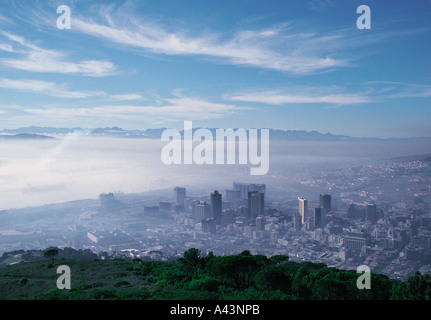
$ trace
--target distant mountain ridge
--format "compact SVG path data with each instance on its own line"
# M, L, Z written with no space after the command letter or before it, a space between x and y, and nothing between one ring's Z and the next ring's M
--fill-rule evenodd
M48 140L55 139L55 138L50 136L38 134L24 133L19 133L17 134L0 134L0 140Z
M141 130L136 129L132 130L123 129L115 126L111 127L86 129L78 127L67 128L47 127L32 126L14 129L3 129L0 133L0 138L13 135L17 138L44 138L53 138L48 135L64 135L76 132L81 132L93 136L109 136L129 138L155 138L159 139L166 128L160 128ZM323 133L316 131L290 130L269 129L270 137L271 140L298 140L321 141L409 141L416 141L431 142L431 137L397 138L366 138L354 137L343 135L336 135L329 133ZM216 128L208 128L212 133L215 138L216 135ZM193 128L194 132L200 128ZM183 129L179 132L183 135Z

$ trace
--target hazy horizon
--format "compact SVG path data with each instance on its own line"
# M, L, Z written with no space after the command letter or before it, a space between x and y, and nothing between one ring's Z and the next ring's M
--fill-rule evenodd
M0 142L0 151L3 155L0 164L0 190L2 197L0 209L7 209L92 198L97 198L100 193L114 192L125 193L141 193L149 190L173 189L177 184L204 190L231 188L232 182L237 181L260 183L267 183L270 191L289 186L289 176L295 175L300 178L300 170L315 171L328 167L332 168L396 157L425 154L430 152L421 143L385 142L293 141L271 141L269 157L270 163L268 174L261 176L250 176L250 165L218 165L212 164L195 165L164 165L160 158L161 150L167 143L156 139L134 139L107 137L94 137L73 133L63 138L54 140L24 140Z

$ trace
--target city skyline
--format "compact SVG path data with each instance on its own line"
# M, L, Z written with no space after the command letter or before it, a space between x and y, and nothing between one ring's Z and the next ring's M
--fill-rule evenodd
M309 194L310 206L304 205L309 201L302 197L294 198L286 194L282 199L275 200L272 193L274 189L270 188L269 201L263 204L264 193L268 185L249 182L234 182L221 192L215 189L195 189L190 193L186 187L178 185L170 190L140 194L100 194L98 199L90 199L74 202L2 211L5 222L1 249L5 251L40 248L45 243L56 244L61 247L70 246L74 249L90 246L92 252L111 252L116 255L139 258L167 260L182 254L179 248L195 246L218 255L239 253L252 244L251 254L288 255L294 261L322 262L331 267L346 269L356 269L358 264L367 266L375 272L382 273L398 279L406 279L417 270L429 273L431 254L431 220L429 210L429 160L394 160L390 162L353 168L325 174L330 180L311 179L316 188ZM27 234L18 234L7 228L28 215L33 218L20 221L20 230L27 230ZM381 192L381 187L387 184L387 173L391 174L394 187ZM338 187L322 194L326 184ZM253 195L261 195L262 202L253 203ZM216 210L221 216L221 224L217 224ZM423 179L421 183L416 183L417 176ZM306 211L309 216L301 223ZM241 197L242 192L247 192L247 197ZM304 193L296 191L297 196ZM62 227L65 231L58 233ZM68 213L62 216L65 209Z
M203 1L147 0L3 0L0 12L0 224L0 295L9 297L38 299L37 289L43 298L77 297L105 298L146 299L177 296L196 299L216 297L278 299L348 297L404 299L418 281L427 281L426 298L431 290L431 49L431 0L414 1L272 0ZM70 284L71 267L74 287L66 296L53 289L54 262L62 264ZM106 276L92 268L107 266ZM87 261L69 263L69 256Z
M19 128L33 125L88 128L117 126L127 129L140 129L166 127L180 128L183 121L194 121L198 127L265 128L327 132L358 137L400 137L431 136L429 104L431 100L431 88L429 50L431 5L430 1L417 1L413 5L401 0L388 3L349 1L274 1L270 3L258 1L219 2L215 3L191 1L183 4L167 0L162 6L154 1L126 1L119 4L112 1L76 1L26 2L9 0L5 2L0 13L0 100L1 128ZM360 15L356 11L359 5L369 5L371 12L371 29L358 30L356 22ZM61 15L56 10L61 5L69 5L71 12L71 29L58 29L57 21Z

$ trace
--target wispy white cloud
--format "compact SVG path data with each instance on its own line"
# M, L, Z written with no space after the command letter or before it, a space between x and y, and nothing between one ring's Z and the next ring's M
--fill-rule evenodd
M65 53L57 50L45 49L38 46L28 41L24 37L6 32L0 32L7 40L20 47L19 51L15 50L10 43L2 44L0 50L17 53L20 57L16 58L4 58L0 59L0 63L11 68L33 72L72 74L76 74L97 77L111 75L115 73L115 66L110 61L92 60L86 60L78 62L71 62Z
M65 119L73 117L82 117L89 118L93 117L100 118L109 118L134 120L139 119L147 120L152 119L159 121L204 120L222 118L251 108L245 107L241 107L231 104L225 104L212 102L204 99L191 97L182 97L178 96L173 98L165 99L163 105L159 106L149 105L128 105L106 106L71 108L28 108L24 110L31 114L52 118L52 117Z
M81 91L69 90L66 85L47 81L24 79L20 79L18 80L14 79L0 78L0 88L41 94L57 98L77 99L100 98L111 101L123 101L140 100L143 98L141 94L136 93L122 94L109 94L103 91Z
M105 22L100 24L92 20L80 17L74 18L73 30L120 44L144 50L158 54L175 55L195 55L215 59L220 62L229 64L242 65L293 73L309 73L347 65L347 61L336 57L325 49L325 43L335 41L332 37L321 37L315 34L297 33L287 29L284 24L278 27L260 30L247 30L239 31L227 38L220 34L205 34L200 36L184 31L171 32L156 23L142 22L129 15L127 18L110 14L109 10L100 10L100 14ZM315 43L320 43L311 51L301 44L306 40L308 45Z
M0 50L3 51L11 53L17 53L19 52L15 50L12 45L3 43L0 43Z
M424 98L431 97L431 85L426 83L422 84L390 81L370 81L360 86L362 89L355 92L347 91L349 89L336 86L304 87L297 87L275 90L248 90L227 95L224 98L229 101L233 101L274 105L309 104L325 104L335 106L375 103L380 102L387 102L393 99L406 98Z
M366 103L372 102L371 98L362 94L340 93L331 93L330 90L324 90L321 88L308 88L306 89L300 88L293 90L275 90L253 91L238 93L226 97L227 100L236 101L259 103L274 105L303 104L320 104L343 105Z
M138 94L135 93L131 94L123 94L111 95L110 98L117 101L137 100L141 100L143 98L141 94Z
M60 98L68 98L77 99L88 98L94 96L102 96L106 94L104 92L86 91L71 91L66 89L64 85L59 85L53 82L49 82L45 81L24 79L25 80L19 80L0 78L0 88L7 89L17 90L21 91L37 93Z
M427 83L410 83L406 82L386 81L369 81L368 84L375 87L375 90L379 92L384 92L387 98L397 99L398 98L408 98L415 97L417 98L424 97L422 98L431 97L431 84Z

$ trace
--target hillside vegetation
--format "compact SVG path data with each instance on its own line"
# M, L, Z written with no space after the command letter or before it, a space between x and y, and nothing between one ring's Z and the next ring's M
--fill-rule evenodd
M23 261L0 267L0 299L5 300L16 299L35 300L91 300L95 299L124 300L152 299L163 300L277 300L281 299L296 300L427 300L431 298L431 276L417 273L405 282L391 279L383 275L371 274L371 289L357 289L356 282L360 275L355 271L339 270L320 263L302 262L291 262L287 256L279 255L268 258L262 255L252 255L247 250L238 255L222 256L214 256L211 252L206 256L202 256L199 250L192 248L185 252L183 257L172 261L145 261L137 259L103 259L87 251L76 251L72 249L58 250L60 254L48 258L42 254L38 259L28 259L35 256L22 253ZM57 278L61 275L56 272L58 265L68 265L71 271L71 289L59 290L56 285ZM6 260L13 261L10 255L3 255L0 263Z

